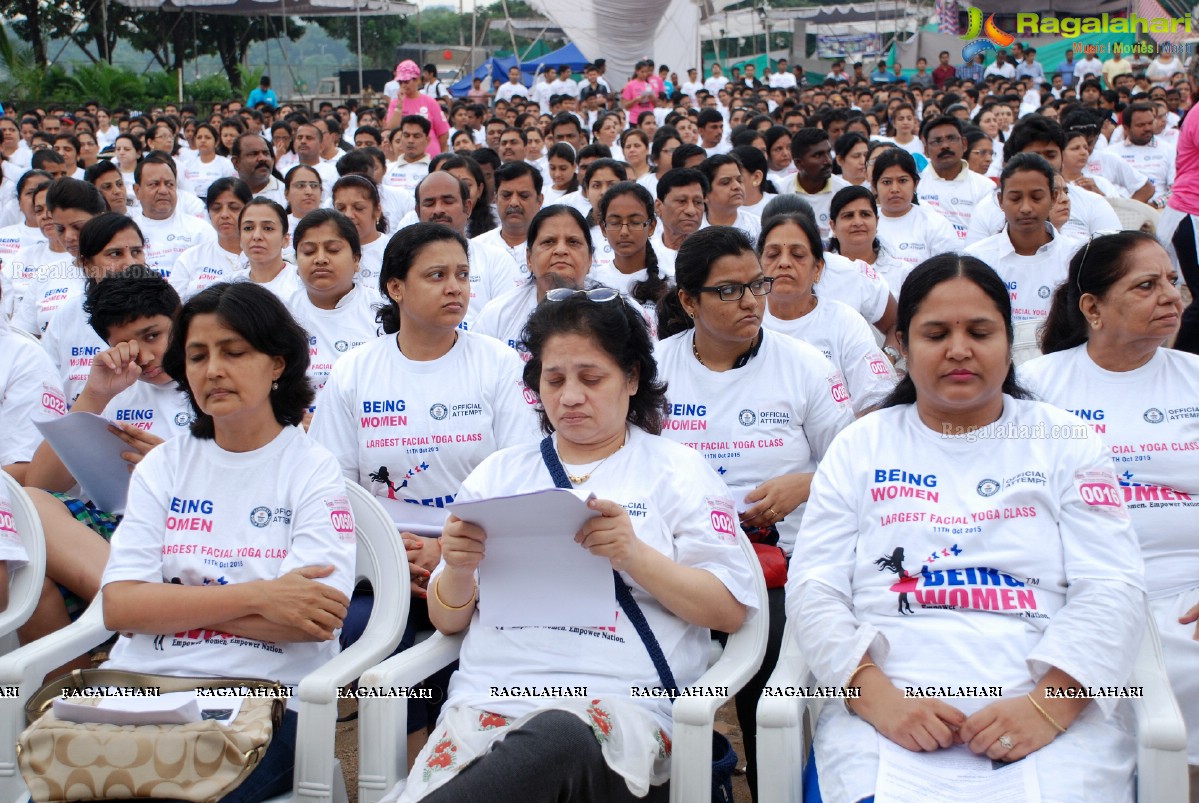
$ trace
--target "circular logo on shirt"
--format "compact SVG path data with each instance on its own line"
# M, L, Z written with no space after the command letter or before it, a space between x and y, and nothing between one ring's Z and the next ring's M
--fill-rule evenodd
M1000 489L1000 483L993 479L988 478L981 481L977 487L977 491L980 496L989 497L997 493Z
M436 420L443 420L447 417L448 409L445 404L436 403L429 408L429 413L432 418Z
M1143 414L1143 420L1148 423L1155 424L1162 423L1165 419L1163 412L1157 408L1148 408Z
M346 352L349 347L349 343L344 340L337 340L334 345L336 351L341 352Z
M900 243L899 248L901 250L906 250L908 249L910 244L906 242L902 242L904 243Z
M1047 286L1041 286L1038 290L1039 297L1043 299L1048 298L1051 294L1051 289Z
M960 202L959 198L955 197L951 197L950 200L950 204L953 205L958 205Z
M166 238L167 242L172 242L176 239L176 235L172 234L168 234Z
M741 425L748 427L754 425L757 419L757 416L755 412L749 409L744 409L739 412L738 419Z
M260 506L253 509L250 514L250 521L252 525L259 528L263 528L270 524L272 517L272 512L270 508L265 506Z
M180 412L175 415L174 420L175 425L180 427L187 426L194 422L194 416L185 412Z
M368 279L373 278L374 274L373 270L368 268L364 268L359 270L360 278Z

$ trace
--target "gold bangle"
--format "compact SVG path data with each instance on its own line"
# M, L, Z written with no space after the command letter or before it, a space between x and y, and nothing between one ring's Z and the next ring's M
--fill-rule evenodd
M850 705L850 698L848 691L855 677L863 670L870 667L878 668L876 664L872 662L867 662L858 666L851 674L843 688L845 689L847 693L844 702L846 708L848 712L857 716Z
M1061 733L1065 733L1067 729L1059 724L1035 699L1030 692L1027 696L1030 701L1042 716Z
M464 603L458 606L453 606L446 603L439 593L439 588L441 576L439 576L434 584L434 595L436 600L440 605L449 610L461 610L466 608L476 601L477 598L478 586L476 581L472 592L472 596Z

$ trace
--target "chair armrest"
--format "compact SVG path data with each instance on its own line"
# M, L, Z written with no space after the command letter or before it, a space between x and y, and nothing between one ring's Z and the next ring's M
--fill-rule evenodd
M811 685L811 672L802 655L795 637L793 623L788 622L784 633L779 658L757 706L757 750L759 766L773 768L771 773L758 773L758 803L802 803L802 768L806 760L808 747L804 727L804 713L814 701L797 696L771 695L768 690Z
M364 698L359 700L359 803L377 803L389 789L407 776L407 701L402 698ZM367 689L415 686L434 673L457 660L464 634L449 636L435 633L427 639L363 672L359 682L361 688Z
M1172 751L1186 750L1187 744L1185 725L1179 708L1171 689L1161 652L1160 638L1155 625L1150 621L1151 626L1147 628L1134 666L1130 685L1142 687L1143 697L1129 699L1136 718L1136 732L1139 749L1152 749Z

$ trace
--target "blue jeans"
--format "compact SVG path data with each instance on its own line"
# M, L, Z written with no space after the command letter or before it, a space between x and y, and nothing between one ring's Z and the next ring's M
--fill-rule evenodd
M246 780L228 795L221 799L221 803L255 803L288 793L293 786L298 717L297 712L288 709L262 760Z

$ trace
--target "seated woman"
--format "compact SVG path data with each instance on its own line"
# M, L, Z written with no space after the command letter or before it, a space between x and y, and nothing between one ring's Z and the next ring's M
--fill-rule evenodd
M290 298L301 287L296 266L285 261L284 250L289 244L289 216L279 204L264 197L256 197L242 208L238 217L241 234L242 250L246 257L245 266L230 276L229 281L247 281L261 285L282 300Z
M793 562L787 589L787 613L819 685L860 688L860 698L824 705L816 727L815 754L823 800L860 801L874 794L881 752L893 744L914 752L931 752L961 745L999 762L1030 758L1044 800L1131 801L1135 750L1112 698L1080 699L1074 689L1119 686L1128 680L1146 619L1143 563L1107 448L1071 414L1031 400L1015 380L1011 359L1012 330L1009 292L995 271L971 256L942 255L918 266L903 286L898 325L909 371L882 409L856 421L833 443L816 473L805 518L803 562ZM1002 699L906 697L904 687L1002 687ZM1069 431L1067 438L1034 434Z
M872 188L882 212L877 222L877 236L898 259L914 267L930 257L953 252L960 247L959 238L948 220L929 206L919 204L916 193L920 178L913 155L899 148L891 148L879 154L871 169Z
M1188 756L1192 777L1192 796L1199 792L1199 679L1194 670L1199 661L1195 622L1199 615L1199 541L1195 537L1195 499L1199 497L1199 418L1192 410L1199 393L1199 356L1164 346L1178 331L1182 302L1176 284L1178 276L1166 252L1151 235L1129 231L1098 237L1072 259L1066 281L1058 287L1043 333L1045 355L1021 365L1018 377L1036 397L1096 423L1120 470L1120 483L1145 559L1150 611L1157 623L1171 685L1188 727Z
M763 272L773 281L761 324L768 329L800 339L815 347L829 359L845 380L854 414L862 415L882 401L895 386L897 379L892 363L879 349L871 329L857 311L836 300L819 298L813 291L824 269L824 257L817 227L804 215L778 215L766 221L758 246Z
M307 337L274 294L251 283L217 284L194 297L182 309L163 362L167 373L182 378L197 417L190 436L178 437L153 450L133 472L125 517L114 538L103 580L105 625L121 634L105 667L169 675L223 677L261 677L292 686L338 653L335 631L342 625L354 576L354 536L335 527L329 511L350 513L345 486L334 457L297 427L313 397L305 375L308 359ZM294 763L296 712L290 706L261 763L224 802L251 803L290 791ZM203 553L240 553L246 557L214 561Z
M597 496L590 504L597 514L574 536L581 548L606 559L622 577L658 639L680 688L695 681L705 668L711 628L731 632L740 628L748 609L761 606L752 587L752 571L729 532L714 524L716 510L732 516L733 505L722 482L696 452L660 437L665 399L642 316L607 287L581 292L559 287L536 309L522 338L531 350L524 383L540 395L542 424L574 485ZM443 633L467 632L441 720L410 774L402 800L666 800L669 771L670 703L664 698L631 698L630 687L661 687L659 675L640 636L622 611L604 632L588 628L491 628L478 623L477 570L486 563L487 532L451 516L443 530L443 558L430 583L429 603L431 620ZM544 489L554 485L538 444L530 443L491 454L466 478L457 498L466 501ZM587 699L500 698L490 695L491 687L521 685L535 676L552 685L586 685ZM455 759L449 768L440 758L449 751Z
M564 286L582 287L590 271L595 250L590 229L581 213L563 203L541 208L529 224L526 257L532 279L527 284L496 297L481 311L472 330L498 339L525 356L527 351L520 337L528 317L551 289Z
M10 573L28 562L28 554L13 523L13 508L5 486L0 483L0 612L8 608Z
M372 180L362 175L350 174L340 177L332 187L332 201L334 209L350 219L357 229L360 246L360 256L356 281L370 288L377 286L384 254L389 238L385 236L388 226L383 210L378 188Z
M253 198L250 187L239 178L218 178L209 185L206 200L209 220L217 234L217 241L207 240L196 244L180 254L171 271L170 281L182 298L189 298L214 283L224 280L245 266L246 259L242 252L239 218L241 211Z
M831 200L829 217L831 233L827 253L837 254L851 260L860 260L885 279L893 294L897 296L905 279L914 266L897 258L877 235L879 218L877 202L872 192L865 187L856 186L839 189Z

